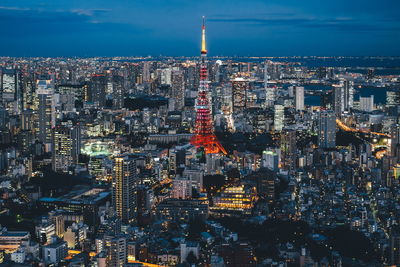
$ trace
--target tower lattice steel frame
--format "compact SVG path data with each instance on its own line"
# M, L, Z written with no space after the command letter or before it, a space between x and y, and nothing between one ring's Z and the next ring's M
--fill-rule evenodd
M206 154L215 153L220 153L227 154L226 150L223 147L218 140L214 132L214 128L213 121L211 113L208 92L209 92L207 64L207 53L205 35L205 27L204 18L203 16L202 35L201 62L200 63L200 81L197 100L196 111L196 122L195 131L193 136L190 141L194 146L199 147L203 147Z

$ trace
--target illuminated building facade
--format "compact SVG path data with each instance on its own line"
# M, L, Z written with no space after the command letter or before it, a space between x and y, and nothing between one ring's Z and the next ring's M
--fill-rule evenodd
M111 79L112 81L112 88L113 104L113 108L118 109L120 109L124 107L124 100L126 92L125 83L124 77L122 76L117 75L113 75Z
M107 171L104 165L105 165L107 160L109 160L107 156L103 155L94 155L96 156L91 156L89 160L88 167L89 174L93 176L98 180L104 181L108 181L108 178Z
M54 172L67 172L69 167L73 164L78 163L78 157L80 153L81 143L81 136L80 129L79 125L70 127L68 126L58 126L53 129L53 142L52 165Z
M274 108L274 127L275 131L282 131L282 130L284 126L284 106L282 105L275 105Z
M174 100L174 110L176 110L180 111L184 106L185 91L184 74L182 71L178 70L173 70L171 76L171 81L172 97Z
M22 98L23 94L22 93L22 78L21 71L17 69L8 69L2 68L4 69L0 69L0 98L5 106L9 112L13 114L17 114L22 111L22 107L23 103Z
M297 154L296 147L296 131L292 130L283 130L280 135L281 139L281 143L280 147L281 153L281 159L282 167L286 170L292 169L296 168L296 152Z
M319 115L319 122L318 141L319 147L324 148L332 148L336 147L336 116L334 112L330 110L322 110Z
M280 151L279 149L275 149L273 150L269 150L263 151L262 158L262 167L267 168L274 171L277 171L279 167L280 155Z
M334 85L334 104L335 112L337 115L341 115L343 111L350 111L351 108L353 108L354 96L354 82L352 81L346 80L342 80L339 85Z
M399 105L400 101L400 90L397 91L389 90L387 91L386 92L386 106L391 107L395 107Z
M129 223L133 222L136 218L136 194L137 178L136 163L135 159L127 155L123 156L119 156L114 159L113 179L112 184L112 198L114 207L118 217L125 223Z
M190 199L192 196L192 182L190 178L186 177L177 176L172 182L173 185L172 190L172 198L181 199Z
M187 200L173 199L166 199L157 205L156 210L156 217L161 220L178 221L188 222L195 219L199 219L204 220L208 218L208 213L209 209L208 204L201 200L193 199L194 200L185 199Z
M304 87L300 86L294 86L295 102L295 109L299 111L304 110Z
M105 106L106 98L107 78L105 75L101 74L95 74L91 79L91 81L89 91L89 102L91 102L97 106L99 107L103 107Z
M54 85L52 80L38 80L37 85L37 91L39 103L38 110L38 120L39 118L38 127L38 138L42 143L46 145L46 151L51 151L50 145L52 142L52 129L55 125L55 114L54 91Z
M250 87L250 85L249 81L244 78L240 77L239 77L237 78L236 78L231 81L232 87L232 104L233 110L234 112L238 111L242 111L246 108L247 104L247 93Z
M269 63L267 60L264 65L264 87L266 96L265 99L266 103L265 104L266 107L272 107L276 98L276 94L275 89L274 87L269 87L268 84L268 77L269 79L268 71L268 67Z
M209 208L211 213L217 216L224 216L247 215L251 215L251 212L257 197L256 188L243 185L239 185L225 188L219 195L213 198L213 206Z
M391 148L390 146L391 155L396 163L400 163L400 125L398 124L391 126Z
M0 250L7 252L11 252L17 249L23 242L31 240L30 239L30 233L26 231L9 231L4 227L0 229Z
M361 112L362 111L368 112L372 112L374 109L374 95L372 95L368 97L362 97L361 95L359 102Z

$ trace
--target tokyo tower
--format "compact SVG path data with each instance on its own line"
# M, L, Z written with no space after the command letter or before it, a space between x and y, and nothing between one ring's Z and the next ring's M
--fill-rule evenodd
M196 111L196 122L195 131L193 136L190 141L191 144L197 147L203 147L206 154L215 153L220 153L227 154L226 150L222 146L219 142L214 132L213 120L211 115L209 99L208 92L209 92L207 64L206 57L207 59L207 53L205 35L205 27L204 18L203 16L202 35L201 60L200 65L200 81L197 100Z

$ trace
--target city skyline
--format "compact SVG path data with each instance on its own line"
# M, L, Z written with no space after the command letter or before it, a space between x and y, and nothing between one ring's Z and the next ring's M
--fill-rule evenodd
M174 0L170 1L114 1L110 3L106 1L85 1L84 3L61 1L55 3L48 1L41 2L29 1L22 3L6 0L0 7L0 22L6 26L1 28L0 34L5 37L0 46L1 56L150 56L195 56L199 43L198 29L200 24L199 19L203 15L207 17L210 55L241 56L304 56L308 55L347 56L398 56L400 51L398 47L400 22L395 12L400 4L391 0L380 1L379 5L374 1L330 1L322 3L313 0L306 3L268 1L203 1L199 2Z
M7 0L0 7L0 33L4 37L0 43L0 67L0 266L59 266L122 267L139 266L182 267L333 266L400 266L400 56L296 56L295 53L362 53L397 53L398 24L396 4L383 0L377 5L372 1L301 2L293 1L229 0L195 2L179 0L113 1L96 0L40 2L25 0L22 7ZM223 56L238 52L259 54L255 56ZM291 54L287 56L272 56L277 52ZM11 55L25 52L24 58ZM166 56L156 56L162 50ZM52 57L40 55L64 54Z

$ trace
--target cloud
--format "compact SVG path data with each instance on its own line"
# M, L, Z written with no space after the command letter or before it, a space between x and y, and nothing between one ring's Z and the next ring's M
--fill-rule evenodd
M373 24L369 22L358 19L353 19L349 17L325 18L305 17L296 17L290 14L276 14L272 16L265 16L261 18L232 17L226 16L209 18L208 21L220 23L238 23L251 26L264 27L289 27L309 29L324 29L332 31L353 32L390 31L398 31L400 28L398 24L388 23L386 19L378 20L374 20Z
M97 15L102 13L106 13L111 11L108 9L72 9L71 12L80 15L84 15L92 17L92 16Z
M10 10L19 11L23 11L32 10L29 8L24 8L12 6L0 6L0 10Z
M90 35L95 32L102 32L112 31L116 33L121 32L136 32L141 30L136 25L112 22L102 20L102 14L109 11L105 9L84 9L62 10L56 10L52 11L40 9L36 9L12 7L0 7L0 23L3 27L0 27L0 33L9 37L39 35L37 36L56 35L71 33L85 33Z

